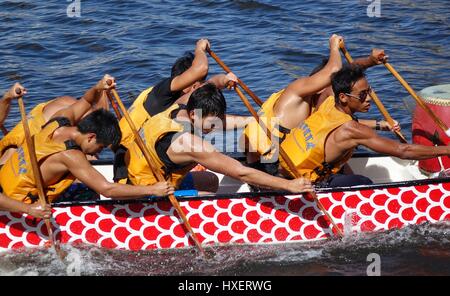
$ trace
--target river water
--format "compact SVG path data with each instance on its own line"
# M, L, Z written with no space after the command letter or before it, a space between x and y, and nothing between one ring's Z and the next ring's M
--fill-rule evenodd
M409 0L380 0L380 17L369 17L367 11L370 1L359 0L253 1L249 0L219 1L198 0L194 1L79 1L79 17L68 17L67 7L75 1L11 1L0 1L0 89L4 90L17 80L28 88L26 103L28 111L36 104L60 95L80 96L107 72L117 78L119 92L127 105L143 90L169 74L172 63L187 50L194 50L196 39L209 38L213 49L246 84L263 99L284 87L296 77L308 74L328 53L328 38L333 33L344 35L348 49L353 57L366 56L373 47L385 49L391 62L416 91L432 85L450 83L450 2L443 0L420 2ZM351 236L342 241L331 241L309 244L266 246L222 247L214 249L215 257L207 263L191 251L140 252L136 253L85 248L70 248L72 256L83 263L77 272L87 275L365 275L370 252L381 256L381 273L385 275L450 275L450 225L443 223L436 225L422 225L381 234ZM368 70L369 81L395 119L399 121L407 138L411 139L411 98L383 66ZM0 274L19 275L63 275L68 273L67 266L59 262L52 250L9 253L0 255ZM225 94L228 102L228 113L247 114L238 97L231 92ZM9 129L21 118L15 105L6 123ZM381 118L380 112L374 109L362 117ZM220 73L220 69L210 58L210 73ZM109 158L111 153L103 153L102 158Z

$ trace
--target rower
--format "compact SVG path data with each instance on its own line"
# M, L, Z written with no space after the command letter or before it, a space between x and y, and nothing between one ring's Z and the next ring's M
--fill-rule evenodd
M363 176L355 175L345 175L340 172L341 168L350 158L355 148L360 144L376 152L393 156L403 159L421 160L450 154L450 147L433 147L401 143L378 135L373 129L359 122L353 114L357 112L369 112L371 98L369 97L370 89L362 67L355 65L347 65L332 76L332 85L334 96L329 96L318 109L298 128L292 129L280 146L290 157L296 168L298 173L314 182L320 182L320 186L334 187L372 184L371 180ZM282 159L280 159L283 174L287 177L294 177L293 173Z
M51 214L51 209L49 205L43 206L39 204L26 204L10 198L0 193L0 210L5 211L15 212L22 213L26 213L37 218L49 218ZM5 130L3 127L4 122L8 116L12 100L17 99L17 98L26 94L26 89L19 83L15 83L9 90L5 92L0 102L0 126Z
M199 164L212 171L232 177L246 183L277 190L284 190L292 192L309 192L313 190L309 181L302 178L293 180L288 180L272 176L260 171L245 166L236 160L221 153L210 144L202 139L202 134L206 134L214 130L221 130L225 119L226 103L221 90L211 83L206 83L192 92L186 106L174 104L165 110L151 116L142 126L140 133L150 153L157 164L158 170L178 187L182 184L183 178L192 168ZM138 185L154 184L156 179L137 144L132 143L126 154L128 178L128 182Z
M55 113L52 117L33 138L37 158L41 172L46 195L50 203L54 200L77 179L93 190L106 197L117 199L133 199L152 195L163 196L173 193L173 187L167 182L159 182L149 186L133 186L108 182L87 160L86 156L99 154L103 148L109 146L113 147L119 145L121 134L117 119L110 113L103 109L96 110L84 118L81 118L101 96L102 92L116 86L113 77L106 75L95 86L88 90L82 98L69 107ZM22 144L0 170L0 184L4 194L12 198L29 204L37 201L37 186L31 168L27 146Z
M208 59L205 50L211 46L207 39L199 39L196 44L195 53L187 52L181 57L176 60L172 67L170 77L166 77L161 80L154 86L148 88L141 92L128 110L130 116L137 129L141 128L144 122L154 114L164 111L175 103L182 104L186 104L192 92L197 88L204 83L208 73ZM237 81L237 77L232 73L215 75L207 81L214 83L218 88L222 89ZM134 136L125 119L121 119L120 124L122 135L121 146L127 148L134 140ZM226 119L234 119L235 122L241 122L235 128L241 128L250 121L250 117L230 116Z
M157 114L166 110L175 103L183 105L186 105L193 91L203 85L208 74L208 59L205 50L211 46L207 39L201 39L197 41L194 55L189 51L176 60L171 69L171 76L164 78L154 86L147 89L140 93L129 109L128 112L137 129L141 129L144 124L148 119ZM127 178L127 173L125 161L125 155L130 146L134 144L134 136L125 118L120 119L120 126L122 133L121 145L116 152L115 157L114 180L117 182L126 182ZM211 184L217 182L215 175L204 171L192 172L186 179L182 189L195 183L195 187L201 191L212 192L216 190ZM237 82L237 78L233 73L214 75L207 81L216 85L219 89L223 89ZM252 120L251 116L239 116L227 114L226 119L227 123L225 125L226 129L237 129L242 128Z
M61 96L49 101L39 104L27 115L29 124L30 132L32 136L39 132L44 124L57 112L67 108L77 102L76 98L69 96ZM8 158L13 154L15 150L25 142L25 137L23 127L21 123L18 123L4 138L0 140L0 165L5 163ZM103 93L99 100L91 105L91 107L82 117L86 116L91 112L102 108L108 110L109 107L105 91Z
M241 139L241 145L246 152L248 165L274 175L278 173L279 164L275 146L282 142L291 129L298 127L309 115L313 113L328 96L332 95L331 80L331 75L342 67L342 61L340 53L339 45L343 40L342 36L332 35L329 41L330 50L329 59L324 60L318 67L316 67L308 77L302 77L297 79L291 83L284 89L271 95L267 101L262 105L260 112L260 118L266 127L270 129L272 135L272 139L268 139L265 133L256 121L249 123L244 130L243 136ZM365 68L380 64L385 61L386 57L383 50L374 49L369 57L355 60L354 63L360 65ZM368 120L363 122L375 128L380 126L380 129L399 129L398 123L391 128L385 121L379 122L372 120Z

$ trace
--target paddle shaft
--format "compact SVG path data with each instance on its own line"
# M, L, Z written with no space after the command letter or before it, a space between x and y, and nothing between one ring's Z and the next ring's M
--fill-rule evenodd
M389 124L389 125L393 126L395 125L394 121L385 107L373 89L372 89L370 94L369 94L372 99L385 119ZM353 63L353 59L349 53L346 49L343 43L341 43L340 48L345 57L349 63ZM407 143L406 139L400 131L394 131L394 133L402 143Z
M263 102L260 98L247 87L247 85L238 78L237 80L239 85L247 92L254 101L254 102L260 106L262 106ZM226 73L232 72L228 66L210 49L208 48L207 50L210 55L223 69Z
M263 121L261 121L257 113L251 105L246 97L239 88L237 85L235 88L236 92L248 109L254 118L259 124L260 126L265 132L268 138L272 140L272 134L270 130L265 125ZM308 194L310 194L315 201L319 208L328 218L339 237L343 238L343 232L339 228L332 217L324 207L314 192ZM294 175L296 179L301 177L297 170L296 170L295 166L289 156L280 145L279 150L280 155L288 166L291 171Z
M422 98L417 95L417 94L403 78L394 68L390 63L386 62L384 65L402 85L410 94L421 108L431 117L438 127L442 129L442 130L448 137L450 132L448 126L436 115L423 100Z
M26 144L29 152L29 156L32 169L38 192L39 201L44 208L47 203L43 185L42 177L38 163L35 151L34 143L32 140L30 132L25 109L23 101L22 96L18 97L18 101L25 138ZM53 240L53 233L50 222L50 219L44 219L47 230L48 230L49 240L54 247L56 252L62 260L65 256L61 250L59 245L57 241Z
M149 151L138 132L134 124L118 94L116 90L112 89L111 91L122 112L123 115L126 119L134 135L136 143L142 152L144 156L154 175L159 182L165 181L164 177L154 164L155 163ZM202 254L206 257L206 254L198 239L178 201L173 194L169 194L169 199L171 203L174 207L184 223L185 226L191 235L197 247Z
M120 112L117 104L111 95L111 93L107 91L106 93L111 105L112 106L117 118L119 119L117 120L121 120L122 116Z

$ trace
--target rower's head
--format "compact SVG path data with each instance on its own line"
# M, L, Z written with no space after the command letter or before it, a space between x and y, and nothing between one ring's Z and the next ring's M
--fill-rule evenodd
M211 83L206 83L194 91L190 97L187 106L187 110L190 119L196 130L202 130L203 134L207 134L216 129L223 126L226 109L226 102L221 90Z
M103 148L110 146L113 147L117 147L120 142L121 136L121 131L117 120L115 116L102 108L91 113L85 117L77 124L77 128L81 135L77 143L80 147L83 153L90 155L94 155L101 152Z
M332 86L335 97L336 104L340 105L352 113L359 112L363 112L365 113L369 111L371 98L370 98L369 94L371 90L365 75L364 69L362 67L355 65L346 65L339 71L333 74L332 79Z
M173 78L182 74L185 72L192 66L195 56L193 53L188 51L189 52L185 52L183 56L177 59L173 65L171 71L171 78ZM193 85L189 86L183 90L183 93L189 93L192 89L194 87L196 88L200 86L205 80L207 75L203 76L205 77L200 78L200 80L196 81Z

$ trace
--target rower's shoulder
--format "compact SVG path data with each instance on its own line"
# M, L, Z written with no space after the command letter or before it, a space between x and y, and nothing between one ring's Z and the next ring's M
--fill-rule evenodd
M57 154L61 161L62 161L66 163L74 163L72 164L82 163L87 160L86 154L80 150L78 149L69 149L57 153Z

